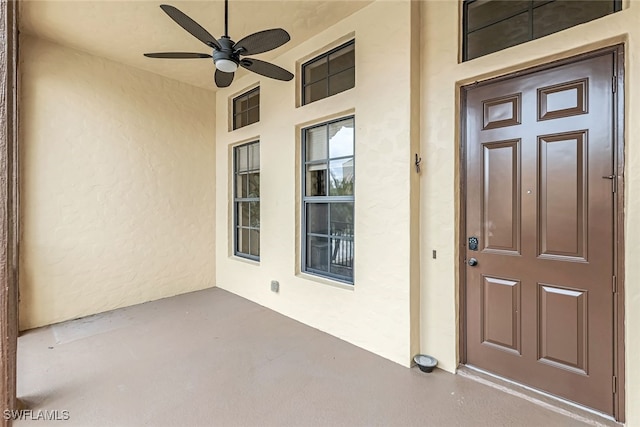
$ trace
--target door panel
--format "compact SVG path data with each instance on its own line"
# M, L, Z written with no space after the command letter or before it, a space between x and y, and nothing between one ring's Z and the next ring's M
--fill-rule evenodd
M614 194L611 180L602 178L614 174L614 111L612 87L614 64L612 53L466 90L466 238L478 238L478 249L474 251L467 246L466 259L477 258L477 266L466 265L466 363L607 413L613 414L614 336L614 296L612 285L614 270Z
M588 79L586 78L572 82L562 83L558 85L551 86L538 89L538 120L547 120L581 114L587 114Z
M586 375L588 374L587 363L588 359L587 348L588 327L587 314L588 310L587 297L588 293L584 290L570 289L544 284L539 284L539 312L538 319L539 353L538 357L540 361L562 368L571 370Z
M539 197L539 218L540 256L560 256L572 258L575 260L586 261L586 252L588 240L587 208L588 197L587 157L586 152L587 130L556 135L538 137L539 148L538 157Z
M496 346L503 350L520 354L520 339L521 335L520 320L520 285L519 281L508 280L485 276L483 281L482 298L482 343Z
M495 142L483 144L483 231L482 236L483 248L495 251L502 251L518 253L520 244L520 182L519 173L520 169L519 146L519 140L502 142Z

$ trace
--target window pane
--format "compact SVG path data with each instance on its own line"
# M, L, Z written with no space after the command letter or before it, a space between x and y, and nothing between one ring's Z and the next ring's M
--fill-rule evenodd
M237 228L237 252L242 253L248 254L250 250L249 239L250 238L249 233L249 229L243 228Z
M307 206L307 212L306 216L307 222L307 233L324 234L329 234L328 225L329 221L328 212L328 203L309 203Z
M353 156L354 142L354 124L353 119L349 119L333 123L329 125L329 156L332 158L348 156Z
M244 198L248 197L247 189L248 187L248 175L246 174L241 174L236 176L236 198Z
M305 103L309 103L317 100L322 99L328 96L327 87L327 80L325 79L305 87L305 94L304 99Z
M533 13L533 37L537 38L545 36L559 31L600 17L608 14L613 13L614 1L596 1L592 0L580 1L557 1L546 4L535 9Z
M246 171L248 166L247 163L248 158L247 160L248 147L245 145L236 148L236 168L237 172L241 172Z
M304 83L306 84L314 82L320 79L326 78L328 74L327 57L323 57L305 66L304 75Z
M260 234L259 230L253 230L253 229L249 231L250 237L250 245L249 252L248 252L250 255L259 256L260 252Z
M249 212L249 202L238 202L237 205L237 217L238 225L243 226L248 226L250 225L249 220L250 217Z
M247 124L250 124L255 123L259 121L259 109L257 108L252 108L248 110L247 115L248 113L247 120Z
M330 207L331 221L331 235L339 238L331 238L331 261L330 270L332 273L351 278L353 277L353 255L354 257L353 226L354 219L353 212L353 202L345 203L331 203Z
M248 98L246 97L241 97L238 101L236 112L244 111L247 110L248 106Z
M326 196L326 190L327 166L326 162L321 164L307 165L306 180L306 196Z
M330 204L331 223L331 235L338 236L344 236L353 238L353 224L354 220L353 211L353 202L341 202L335 203L336 202Z
M241 104L241 97L238 97L233 100L234 115L242 111Z
M468 31L472 31L476 29L503 19L523 11L528 10L530 4L530 0L478 0L468 5Z
M260 154L259 149L260 145L257 143L253 143L255 144L251 144L248 146L249 152L249 169L251 170L255 170L259 169L260 165Z
M250 108L259 106L259 102L260 96L259 91L256 91L249 95L248 106Z
M355 69L351 68L330 77L329 78L329 96L331 96L349 89L353 88L355 85Z
M234 129L237 129L244 126L242 113L241 113L234 116Z
M467 46L468 50L468 59L475 58L489 53L498 51L524 42L529 40L528 17L528 11L489 27L468 34Z
M260 188L260 173L252 173L246 175L248 183L248 192L246 197L255 198L259 197L260 193L259 194Z
M331 249L330 272L334 274L342 276L349 279L353 279L353 266L354 246L352 240L338 239L331 239Z
M306 161L323 160L327 158L327 126L321 126L306 130Z
M329 56L329 73L334 74L349 67L353 67L355 63L355 44L350 44Z
M306 261L307 267L318 270L327 271L329 270L328 264L329 260L329 246L328 239L323 237L309 236L308 238L307 259Z
M343 159L332 161L330 163L330 172L329 191L331 196L340 196L353 195L354 170L353 163L353 158L348 159Z
M233 104L234 108L233 129L237 129L259 121L259 101L260 97L259 88L250 93L246 93L234 99Z
M249 224L251 227L258 228L260 227L260 202L255 201L253 202L248 202L250 211L250 220Z

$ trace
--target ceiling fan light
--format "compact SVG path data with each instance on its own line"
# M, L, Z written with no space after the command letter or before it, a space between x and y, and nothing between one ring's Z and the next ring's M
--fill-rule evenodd
M217 69L223 72L230 73L232 73L236 71L238 67L238 64L231 60L227 59L219 59L215 61L215 65Z

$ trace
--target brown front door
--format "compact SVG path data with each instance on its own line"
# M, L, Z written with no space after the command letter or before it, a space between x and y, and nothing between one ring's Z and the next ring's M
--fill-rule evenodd
M466 267L466 363L612 415L614 392L614 210L615 194L614 121L615 113L612 83L615 67L614 51L589 59L466 89Z

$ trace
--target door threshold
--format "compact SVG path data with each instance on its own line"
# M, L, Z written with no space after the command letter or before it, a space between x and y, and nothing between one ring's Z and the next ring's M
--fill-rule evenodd
M571 418L595 427L619 427L624 426L609 415L547 393L527 386L483 370L473 366L460 364L455 374L457 374L514 396L522 398L544 408Z

